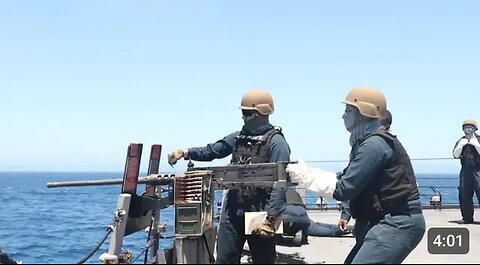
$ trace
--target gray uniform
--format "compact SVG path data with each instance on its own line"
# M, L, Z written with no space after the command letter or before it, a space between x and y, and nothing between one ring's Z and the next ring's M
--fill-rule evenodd
M239 264L244 243L247 239L252 256L253 263L273 264L276 258L275 245L274 238L263 238L259 236L245 236L244 225L244 212L267 210L268 216L278 216L282 214L285 209L285 189L273 189L271 194L264 192L258 192L248 197L243 196L236 191L231 190L226 197L223 206L219 228L217 245L218 249L217 254L217 263L222 264ZM241 131L237 131L226 136L222 139L205 147L193 148L188 149L190 158L197 161L209 161L224 158L231 154L234 151L235 143ZM290 149L285 139L282 134L274 134L269 144L268 162L286 162L290 161ZM254 135L262 135L271 130L273 126L269 124L265 124L254 131L249 132Z

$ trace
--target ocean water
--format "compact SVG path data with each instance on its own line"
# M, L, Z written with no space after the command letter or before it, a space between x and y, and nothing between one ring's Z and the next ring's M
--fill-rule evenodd
M25 263L45 263L49 264L68 263L74 263L86 256L107 232L107 228L112 222L121 185L59 188L47 188L47 182L122 178L123 173L24 173L20 172L8 173L2 172L0 176L0 202L2 213L0 217L0 248L15 260ZM147 233L139 232L125 238L123 247L132 251L134 258L143 251L146 243ZM99 263L98 256L108 251L109 237L100 250L85 263ZM169 223L173 218L173 208L168 208L161 212L161 222ZM173 226L169 226L165 235L169 236L173 235ZM143 263L145 256L141 256L137 263ZM166 247L171 242L162 242L162 247ZM138 191L145 187L139 184Z
M47 188L47 182L122 178L123 173L82 173L16 172L0 172L0 202L2 213L0 217L0 248L15 260L25 263L48 264L74 263L83 258L102 238L106 234L107 228L112 222L121 185L57 188ZM442 194L444 204L458 204L457 192L458 178L457 174L418 174L417 177L422 196L422 203L427 204L434 193L430 187L434 186L438 188ZM136 264L143 264L144 256L139 256L146 246L147 234L142 232L138 232L125 238L123 248L131 250ZM161 223L167 223L166 237L174 236L173 223L174 214L173 207L161 211ZM98 258L101 254L108 251L109 237L99 250L86 263L99 263ZM306 192L306 203L313 208L318 197L311 193ZM173 240L163 240L160 248L165 248L171 244ZM143 185L139 185L137 192L144 189Z

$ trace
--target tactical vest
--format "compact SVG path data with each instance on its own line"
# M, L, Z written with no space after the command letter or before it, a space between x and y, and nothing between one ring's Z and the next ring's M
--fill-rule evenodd
M470 144L468 144L464 146L460 157L461 163L462 166L476 169L480 169L480 156L474 146ZM479 141L480 141L480 136L476 136Z
M275 134L282 134L281 129L277 127L273 127L262 135L253 135L246 133L243 129L240 133L236 138L232 154L231 164L244 164L261 163L265 163L270 162L270 144L272 139Z
M387 163L382 171L377 174L367 185L357 197L350 201L351 214L355 218L363 218L372 219L379 218L393 210L398 210L399 207L405 207L408 201L419 199L419 192L416 183L416 179L410 159L405 149L396 137L382 129L380 129L368 135L367 135L363 141L372 136L377 135L383 138L391 147L393 151L393 155ZM355 152L358 148L360 143L352 148L351 159Z

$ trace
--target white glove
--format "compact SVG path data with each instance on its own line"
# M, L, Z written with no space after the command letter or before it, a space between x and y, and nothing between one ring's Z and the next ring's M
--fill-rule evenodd
M453 151L453 156L458 159L460 156L462 152L463 148L467 143L468 145L468 140L466 138L462 138L455 147Z
M477 146L480 147L480 144L477 138L477 136L476 138L475 136L471 138L469 142L469 144L470 144L477 147Z
M469 144L470 144L475 147L476 150L479 155L480 153L480 144L476 136L472 136L474 137L470 139Z
M289 175L292 182L297 183L301 185L305 182L310 182L313 180L311 179L304 179L306 178L308 174L310 169L302 159L298 159L298 163L291 163L287 165L286 170L286 171Z
M462 147L469 143L469 140L465 138L462 138L459 142L457 146L462 146Z
M303 185L307 189L319 193L320 196L329 199L333 199L333 193L335 190L337 179L336 173L324 171L320 169L309 167L302 159L298 159L298 163L294 163L287 165L286 170L290 177L290 181Z

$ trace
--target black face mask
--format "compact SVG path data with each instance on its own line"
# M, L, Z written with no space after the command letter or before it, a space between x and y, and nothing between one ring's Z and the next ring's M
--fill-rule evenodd
M256 111L246 110L242 110L242 118L244 121L244 128L251 132L255 132L260 127L265 124L265 121L261 120L263 119L258 119L259 115Z
M243 117L244 123L244 127L248 130L252 132L253 131L258 128L259 122L256 118L257 117L252 116L250 117Z

